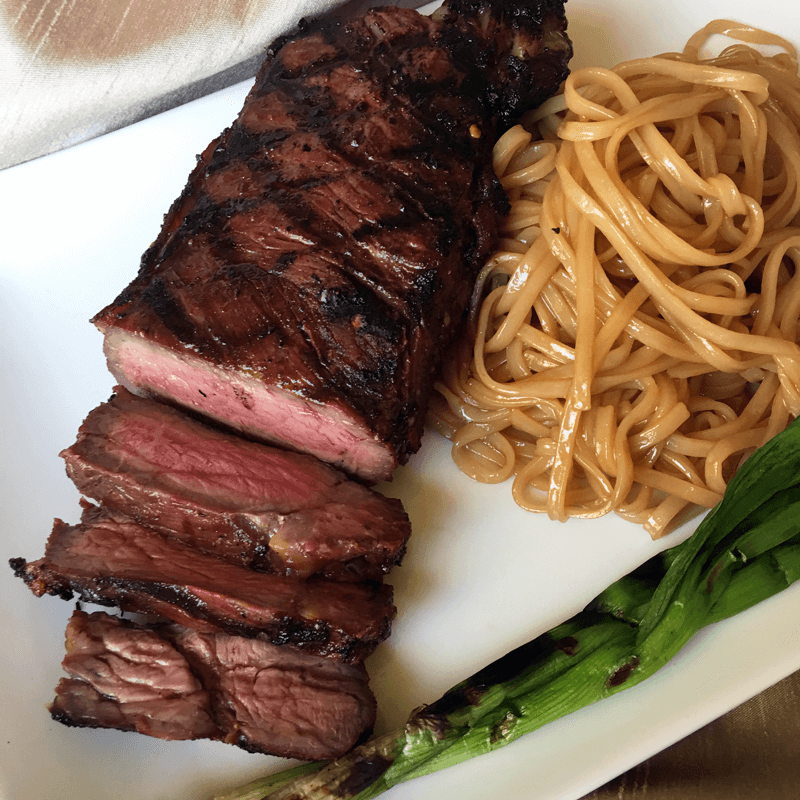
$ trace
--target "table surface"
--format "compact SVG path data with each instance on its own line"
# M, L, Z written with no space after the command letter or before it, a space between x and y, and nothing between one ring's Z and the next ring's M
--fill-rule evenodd
M742 705L586 796L584 800L709 800L717 798L729 800L788 800L798 796L800 789L800 672L796 672Z

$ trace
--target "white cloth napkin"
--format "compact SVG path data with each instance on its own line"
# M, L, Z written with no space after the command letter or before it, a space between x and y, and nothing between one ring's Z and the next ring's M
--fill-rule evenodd
M97 136L255 75L265 47L277 36L293 27L301 17L329 13L356 13L376 3L363 0L289 0L0 0L0 170ZM414 7L423 4L414 0L396 0L395 4Z

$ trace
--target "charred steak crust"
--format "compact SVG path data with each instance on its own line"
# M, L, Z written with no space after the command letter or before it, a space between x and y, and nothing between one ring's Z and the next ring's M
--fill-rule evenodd
M70 726L114 728L167 739L216 739L237 745L249 751L309 760L333 758L349 750L371 732L376 718L376 704L363 664L351 665L221 633L203 633L172 623L141 624L99 612L89 614L78 609L73 614L66 631L67 653L62 663L67 676L58 684L50 712L53 719Z
M48 593L69 600L74 594L86 602L118 607L127 611L161 616L197 630L262 638L276 645L288 645L307 653L354 663L362 660L389 635L394 612L391 586L379 583L340 583L319 579L303 580L257 572L202 553L178 541L163 536L107 509L87 506L80 525L70 526L56 519L43 558L31 563L17 557L8 564L38 597Z
M488 98L501 130L515 123L522 113L539 105L554 94L568 74L568 64L573 52L571 43L567 35L567 22L564 12L564 0L540 0L533 2L514 0L448 0L434 15L445 23L469 35L492 41L494 59L489 68L492 77L487 88Z
M436 20L406 9L376 8L357 20L307 23L272 46L236 121L205 150L152 247L145 253L137 278L92 321L105 333L108 364L120 383L137 392L160 395L215 418L246 434L313 453L372 483L386 478L419 447L425 413L439 361L466 308L474 278L492 249L507 200L492 170L491 151L496 128L532 99L521 90L535 72L537 101L553 93L565 75L570 52L562 4L546 0L536 13L512 13L510 3L454 3Z
M264 571L306 578L316 573L333 580L354 581L379 580L402 559L410 533L410 523L400 501L382 495L346 478L341 472L315 458L256 443L213 428L166 404L135 396L119 386L110 400L91 411L80 427L76 442L62 452L68 474L83 495L140 523L228 561Z

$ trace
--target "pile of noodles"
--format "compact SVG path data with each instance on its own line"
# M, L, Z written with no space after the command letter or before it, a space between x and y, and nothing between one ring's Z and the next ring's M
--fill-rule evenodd
M780 37L718 19L691 38L683 52L622 63L613 69L589 68L572 73L560 94L502 137L495 147L495 168L513 204L498 249L478 279L468 340L444 367L430 422L452 440L454 461L468 476L489 483L513 478L512 495L519 505L558 520L615 513L644 525L653 537L662 535L699 507L714 507L741 462L800 413L800 216L800 83L796 50ZM714 58L702 59L699 51L714 32L757 45L779 45L781 53L767 57L746 44L735 44Z

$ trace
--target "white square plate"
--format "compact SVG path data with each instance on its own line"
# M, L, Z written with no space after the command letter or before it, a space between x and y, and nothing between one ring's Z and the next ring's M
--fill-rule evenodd
M87 321L128 283L201 150L238 112L248 86L242 84L88 143L0 173L0 320L0 386L0 530L3 557L39 558L54 517L76 522L78 494L65 475L58 451L71 443L85 414L109 395L114 382L104 366L100 335ZM451 464L447 442L429 433L422 450L383 490L404 500L415 529L405 564L391 575L399 611L393 635L368 662L380 707L379 730L402 723L416 705L433 700L462 678L578 611L604 587L677 539L653 544L642 530L612 517L560 525L517 509L505 487L473 484ZM629 691L556 722L502 750L392 790L393 800L470 800L497 796L510 800L568 800L579 797L800 668L800 585L701 634L658 675ZM60 675L64 630L72 605L50 597L36 599L8 570L0 583L5 647L0 668L0 799L9 800L55 797L94 800L203 800L287 763L211 742L170 743L113 731L71 730L51 721L45 709ZM679 49L692 32L717 15L769 27L800 42L800 4L769 0L763 2L674 0L656 5L629 0L570 0L567 8L578 67Z

